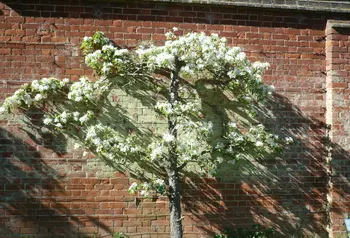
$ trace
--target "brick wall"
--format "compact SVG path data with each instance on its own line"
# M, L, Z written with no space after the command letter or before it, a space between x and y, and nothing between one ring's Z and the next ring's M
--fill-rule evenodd
M349 82L350 76L349 72L350 66L350 23L339 21L329 21L326 30L327 39L326 43L327 57L327 122L330 126L330 134L332 154L331 158L332 180L333 193L332 202L332 213L333 231L337 234L344 229L343 219L349 217L349 205L348 201L350 189L348 181L349 177L349 127Z
M274 11L266 9L219 6L137 2L98 3L98 1L46 1L22 0L18 1L1 1L0 6L0 64L1 100L16 89L21 84L47 76L66 77L76 80L82 75L92 75L92 71L85 66L79 47L84 36L90 36L96 31L102 31L119 45L132 48L141 41L150 39L159 43L164 42L164 33L176 25L182 34L189 31L215 32L227 38L229 44L243 47L251 59L270 62L271 66L264 79L268 83L276 86L276 95L269 105L271 118L267 122L277 130L282 129L295 138L296 144L280 159L265 159L258 168L242 165L237 171L233 171L232 179L228 182L212 179L197 180L195 188L189 182L183 185L184 229L187 237L197 237L221 231L228 227L240 227L258 223L274 226L282 237L301 234L316 234L325 238L327 231L326 220L333 220L333 231L340 235L344 229L342 218L349 206L344 200L349 195L346 180L347 151L346 140L341 138L334 140L332 146L336 148L341 159L342 183L333 182L336 192L332 193L328 174L330 153L326 124L332 122L338 132L333 130L334 135L344 132L347 123L341 120L336 123L328 119L333 114L333 120L344 117L335 104L327 103L335 89L348 87L347 81L348 75L342 75L344 80L338 84L329 84L331 73L325 63L331 64L337 61L343 71L347 70L348 63L339 59L348 58L346 52L338 57L333 54L336 50L333 46L349 48L344 35L339 36L335 33L326 37L325 30L328 19L347 19L348 15L311 12L285 11ZM168 204L166 198L144 200L128 194L126 190L131 179L104 166L93 158L86 158L80 153L55 153L50 147L61 144L59 138L51 138L53 145L39 146L29 127L26 132L20 129L21 125L17 118L1 118L0 145L1 154L0 185L0 237L9 237L21 234L31 234L35 237L76 237L80 234L110 234L115 231L125 232L140 237L168 237ZM329 211L327 193L333 195L338 202ZM333 48L332 56L326 54L330 43ZM339 98L340 109L346 107ZM339 41L339 46L328 42ZM336 113L330 114L329 107ZM342 97L347 98L345 92Z

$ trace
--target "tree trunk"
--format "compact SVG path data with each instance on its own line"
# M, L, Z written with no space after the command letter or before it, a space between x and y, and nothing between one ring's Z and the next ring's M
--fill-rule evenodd
M183 234L182 227L182 221L180 197L180 180L178 170L178 156L176 152L177 144L177 132L176 127L177 123L177 119L176 115L170 113L168 116L168 130L170 134L174 136L174 140L168 144L169 162L167 170L169 179L169 189L170 211L170 218L171 238L182 238ZM178 74L180 68L177 59L175 59L175 63L176 69L172 71L171 76L171 82L169 92L169 102L173 110L175 104L178 100L178 93L180 80Z
M170 219L171 237L174 238L182 238L183 234L182 225L182 217L181 213L180 196L180 183L179 176L177 171L174 171L174 174L170 175L169 176L169 187L172 189L168 192L170 193L169 197L170 201Z

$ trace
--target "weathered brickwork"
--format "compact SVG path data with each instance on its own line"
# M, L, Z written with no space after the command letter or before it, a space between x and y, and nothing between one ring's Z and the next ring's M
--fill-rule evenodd
M0 2L0 60L1 100L7 96L22 84L47 76L77 80L81 76L94 74L85 65L79 47L84 36L90 36L96 31L102 31L119 45L133 48L141 41L152 40L159 44L164 41L164 33L173 27L179 27L180 34L192 31L201 31L218 34L227 38L229 44L243 47L251 59L270 62L271 66L263 80L276 86L276 94L269 105L271 118L265 122L272 125L277 132L287 133L295 138L295 144L280 159L266 159L259 165L243 165L232 173L232 179L228 182L212 179L196 180L195 187L189 182L183 185L184 230L187 237L200 237L222 231L228 227L245 227L255 223L274 226L282 237L298 236L302 232L313 236L326 237L328 233L344 234L343 218L349 212L348 193L348 147L347 142L349 58L349 32L327 27L327 20L335 19L346 20L348 15L325 13L293 11L277 11L255 8L167 3L130 2L100 3L96 1L48 1L22 0ZM84 158L82 152L70 153L54 153L50 145L42 146L22 129L17 117L1 119L0 142L1 163L0 174L0 237L9 237L21 234L31 234L35 237L78 237L82 234L110 235L114 232L124 232L139 237L169 237L167 198L143 199L127 194L131 179L104 166L93 158ZM330 156L335 167L334 188L328 186L331 178L326 171ZM333 155L330 150L326 123L331 124L330 136L333 141ZM329 210L327 194L334 199L333 208ZM327 221L332 221L333 231L327 229Z
M310 0L262 0L264 1L258 0L160 0L163 2L191 3L210 4L220 5L227 6L237 6L267 8L288 10L292 9L297 10L319 11L336 12L350 12L350 3L344 1L330 0L308 1ZM154 1L159 2L159 0L151 0Z
M345 229L342 220L349 217L349 203L348 199L350 190L348 182L349 176L349 156L348 152L350 148L349 145L349 83L350 75L349 71L350 67L350 25L348 22L336 21L329 21L326 30L327 40L326 44L327 56L327 122L330 126L331 152L331 161L333 190L332 205L331 211L332 211L333 230L336 234Z

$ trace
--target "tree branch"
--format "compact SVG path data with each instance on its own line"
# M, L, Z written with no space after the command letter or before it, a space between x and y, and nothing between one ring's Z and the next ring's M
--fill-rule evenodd
M185 167L186 167L187 164L191 162L196 162L194 163L198 162L197 160L193 159L194 160L189 160L183 163L178 167L177 168L178 171L180 171ZM207 153L211 153L211 151L205 150L207 151L202 151L200 154L200 156L202 156L206 154Z
M185 162L181 165L178 167L177 168L178 171L182 170L188 163L188 162L189 161Z

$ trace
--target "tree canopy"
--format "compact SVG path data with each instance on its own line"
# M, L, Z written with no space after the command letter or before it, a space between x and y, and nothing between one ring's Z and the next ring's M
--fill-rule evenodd
M0 108L1 113L25 112L33 108L40 108L43 114L41 130L54 131L74 139L77 144L90 151L117 169L124 171L141 182L133 182L128 191L139 194L146 197L151 193L168 194L170 199L180 199L178 194L180 177L195 174L203 176L214 176L222 165L234 169L236 161L253 158L262 158L268 154L281 152L284 145L291 142L292 138L282 138L269 132L255 118L257 106L263 103L274 92L274 87L264 85L262 78L263 72L269 67L268 63L250 62L241 48L228 46L225 38L221 38L216 34L207 35L192 32L182 36L177 36L177 28L165 34L167 39L164 45L142 44L135 50L121 49L100 32L84 38L81 48L85 56L85 63L96 72L96 76L91 78L84 76L74 83L68 79L44 78L22 86L12 96L8 97Z

